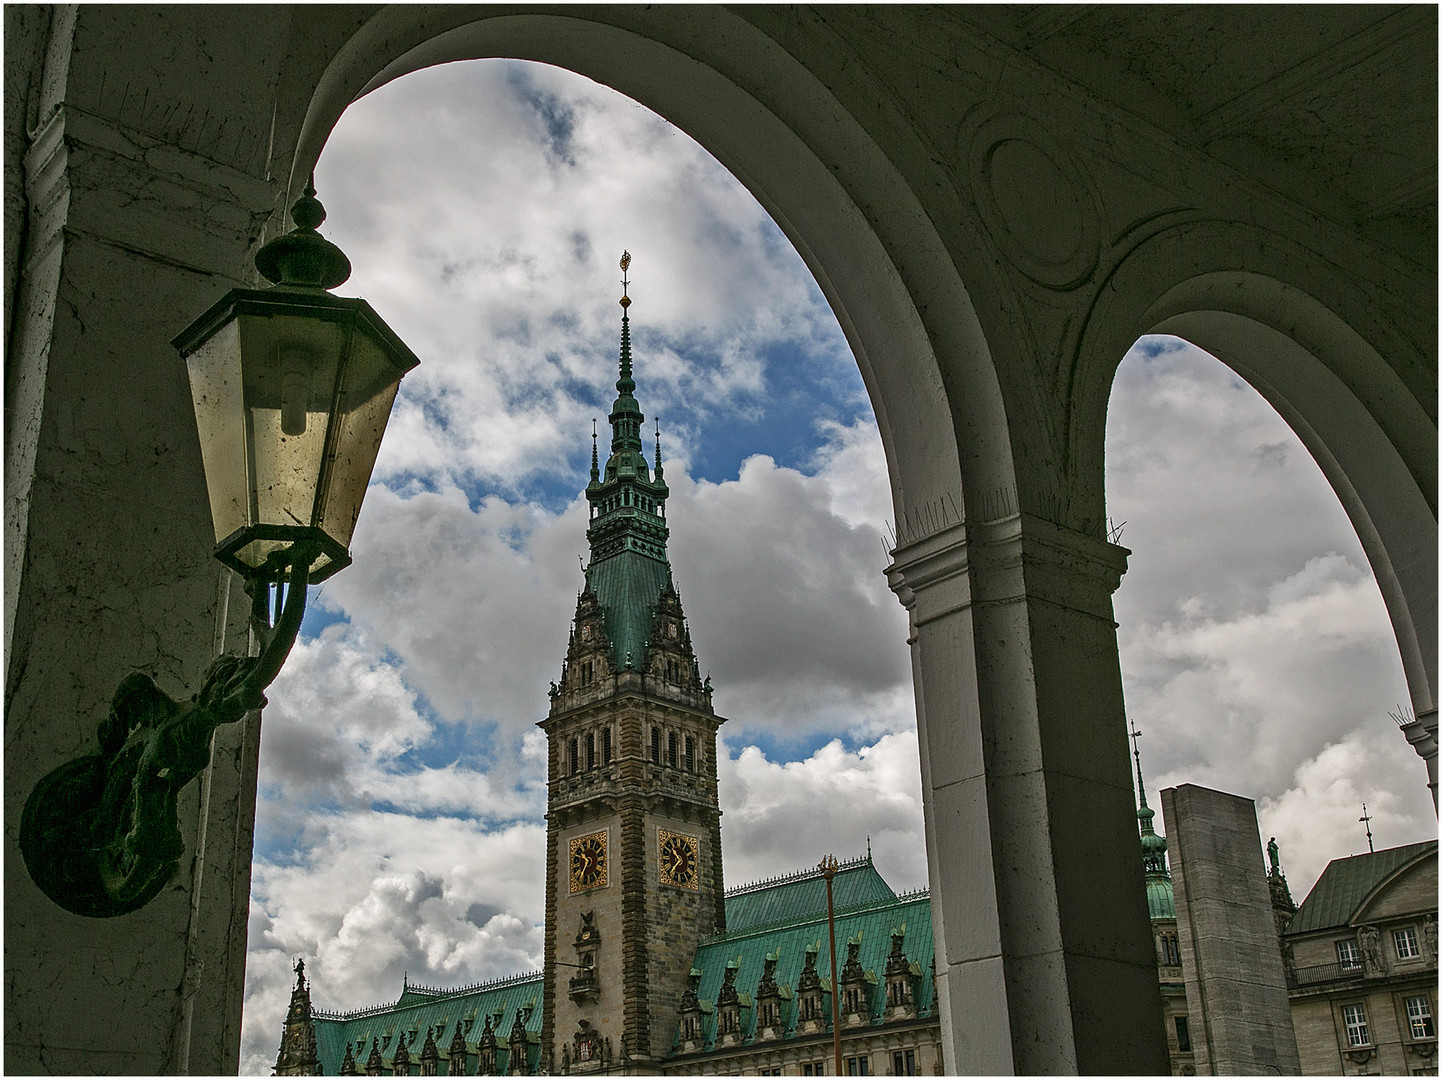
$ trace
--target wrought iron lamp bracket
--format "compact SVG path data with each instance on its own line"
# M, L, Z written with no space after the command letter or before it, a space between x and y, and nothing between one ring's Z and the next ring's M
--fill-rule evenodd
M185 702L169 697L149 675L136 671L122 679L97 730L99 751L68 762L49 773L33 789L21 814L20 847L32 879L53 902L78 915L109 918L135 911L147 903L171 880L185 851L177 810L180 792L209 764L212 735L219 725L237 722L265 704L264 691L276 677L295 641L304 615L306 586L320 550L314 542L303 540L272 554L265 567L245 584L252 598L251 623L260 650L254 655L217 657L208 668L201 690ZM285 593L276 619L272 620L271 588Z

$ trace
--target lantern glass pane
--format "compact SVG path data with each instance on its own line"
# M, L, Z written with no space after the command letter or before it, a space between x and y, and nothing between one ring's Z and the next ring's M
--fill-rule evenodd
M338 399L333 456L318 510L317 526L348 548L404 369L383 341L370 333L363 321L355 329Z
M297 526L317 525L316 496L324 462L330 409L335 398L337 370L346 347L349 325L307 314L246 314L239 316L244 373L248 465L251 487L251 524ZM267 541L240 558L252 565L263 550L283 546L281 542Z
M248 523L250 502L245 443L245 414L242 402L239 331L237 324L232 320L186 358L217 544Z

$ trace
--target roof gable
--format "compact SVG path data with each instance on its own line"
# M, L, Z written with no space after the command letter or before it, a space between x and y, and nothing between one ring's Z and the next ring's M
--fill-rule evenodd
M1430 855L1435 858L1439 842L1433 840L1335 860L1328 865L1289 923L1286 934L1291 935L1350 925L1368 900L1386 883L1395 877L1404 869Z
M824 917L827 908L825 879L817 868L728 890L725 899L726 924L729 935L759 927L788 922L819 914ZM895 900L896 894L876 870L868 856L841 864L832 882L833 904L837 911L862 905Z

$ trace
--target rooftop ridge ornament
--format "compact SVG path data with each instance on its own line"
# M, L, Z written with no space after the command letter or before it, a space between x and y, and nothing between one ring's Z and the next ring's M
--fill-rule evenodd
M629 330L628 311L631 301L628 295L629 283L626 274L630 264L630 256L628 251L624 251L619 264L623 274L622 282L623 288L623 295L619 302L623 310L620 356L620 376L616 384L617 392L628 397L635 391L635 385L632 373L632 362Z
M186 851L178 796L208 765L215 728L237 722L265 704L264 690L276 678L297 636L304 613L307 588L350 564L348 547L401 377L419 361L364 300L329 294L350 275L349 259L314 230L326 218L311 180L290 213L296 228L259 249L255 268L274 284L262 289L233 289L172 340L187 366L216 541L214 556L242 576L251 599L251 629L256 655L221 655L211 663L200 691L187 700L172 698L144 671L123 677L97 730L98 751L61 764L39 781L23 807L19 840L32 881L56 904L77 915L108 918L142 908L170 881Z

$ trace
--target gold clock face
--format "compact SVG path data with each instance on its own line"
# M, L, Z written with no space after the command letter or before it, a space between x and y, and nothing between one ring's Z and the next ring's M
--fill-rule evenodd
M695 890L699 889L698 869L699 857L699 841L696 837L660 830L658 841L659 866L661 883Z
M607 848L607 833L603 831L570 839L570 892L577 892L606 885L608 879Z

